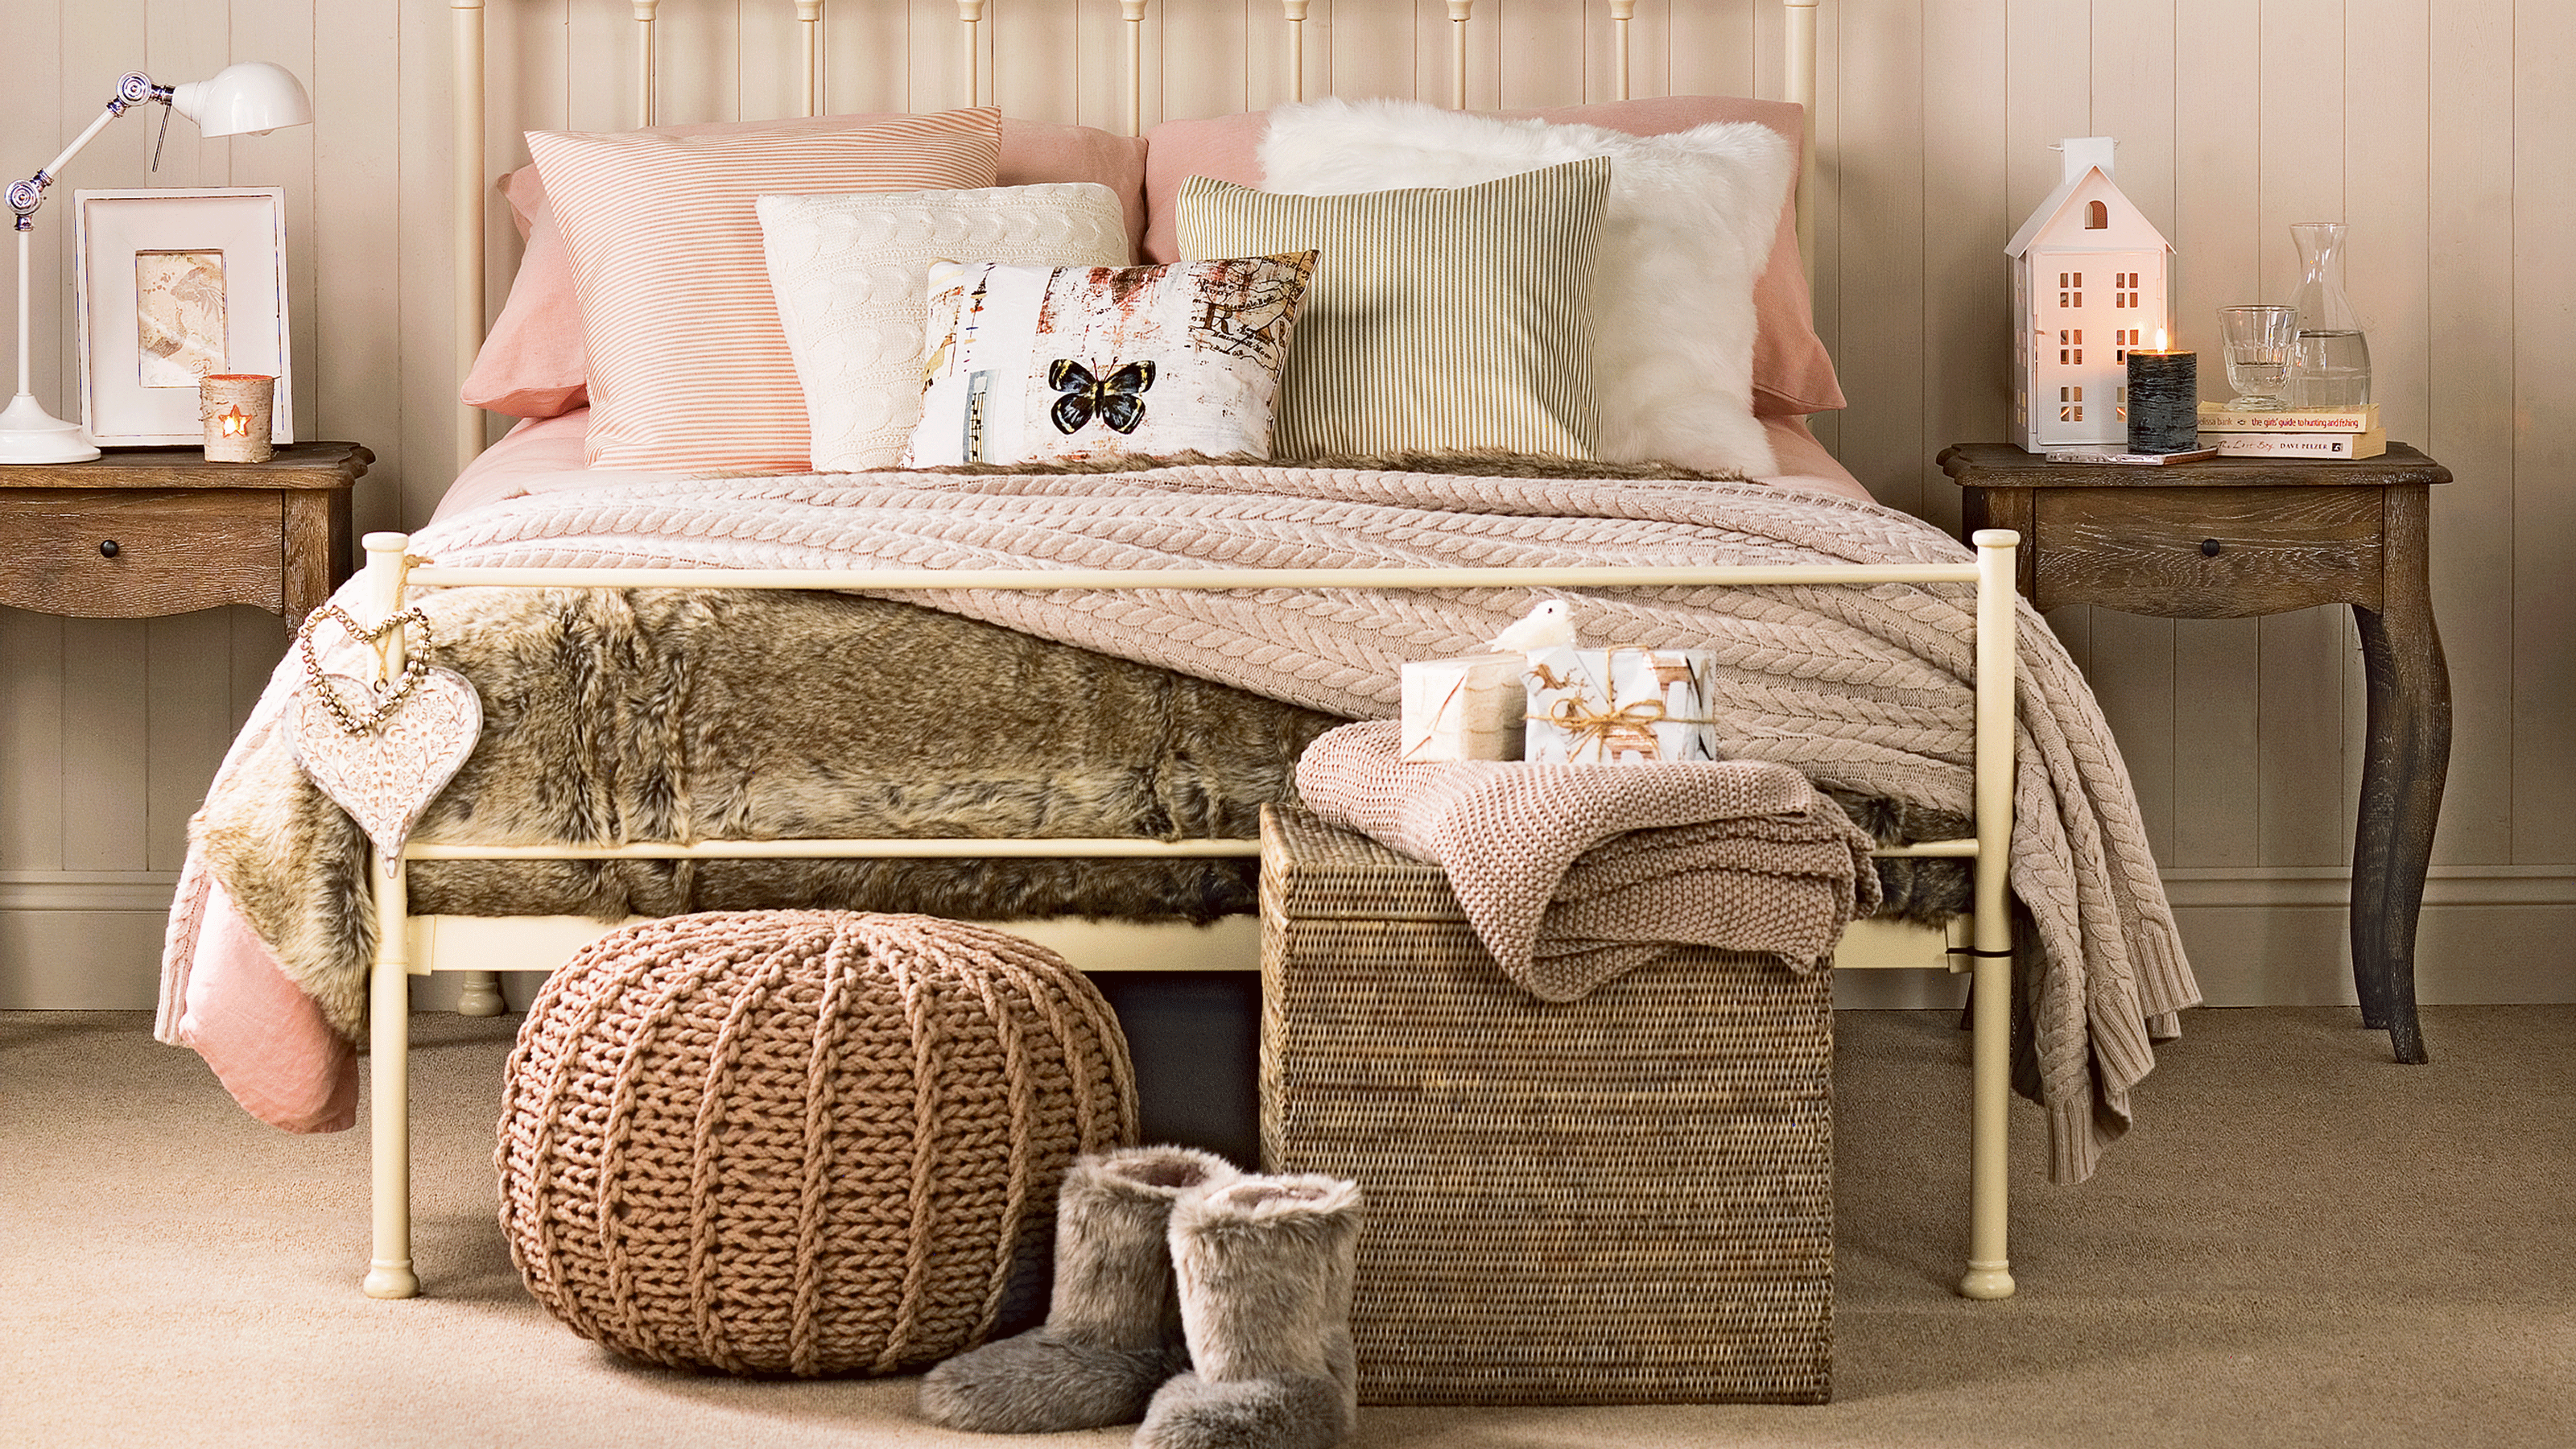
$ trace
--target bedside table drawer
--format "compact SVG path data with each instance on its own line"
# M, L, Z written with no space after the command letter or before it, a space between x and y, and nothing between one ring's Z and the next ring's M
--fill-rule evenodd
M2034 600L2042 609L2080 602L2160 617L2247 618L2322 604L2355 604L2378 610L2383 594L2383 490L2376 487L2227 488L2125 486L2035 490Z
M154 617L238 602L277 611L283 595L283 493L273 490L12 489L0 493L0 605L81 617Z

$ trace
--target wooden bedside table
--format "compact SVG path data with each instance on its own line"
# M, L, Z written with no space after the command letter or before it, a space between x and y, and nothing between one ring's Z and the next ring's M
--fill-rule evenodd
M282 614L291 633L354 568L350 494L374 458L368 448L344 441L282 445L269 463L209 463L198 448L118 450L88 462L0 467L0 605L75 617L152 618L240 602Z
M2368 682L2368 738L2355 843L2350 917L2356 987L2366 1026L2388 1029L2399 1062L2425 1062L2412 976L2416 927L2447 768L2451 723L2448 675L2428 596L2428 487L2450 481L2449 471L2410 446L2392 443L2382 457L2346 462L2215 459L2156 467L2053 463L2008 445L1953 445L1938 460L1964 491L1964 529L2007 528L2021 533L2020 591L2042 610L2076 602L2167 618L2240 618L2329 604L2351 605L2363 644Z

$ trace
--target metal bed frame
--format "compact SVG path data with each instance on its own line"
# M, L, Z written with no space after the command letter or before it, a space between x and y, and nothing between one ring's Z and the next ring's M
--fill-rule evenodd
M1880 855L1965 858L1974 862L1974 912L1944 929L1870 920L1853 923L1836 950L1836 967L1973 971L1970 1244L1960 1292L1981 1300L2010 1296L2006 1124L2013 946L2007 890L2014 776L2017 534L1999 530L1977 533L1975 560L1944 565L1502 569L810 571L459 568L412 556L406 533L368 534L362 595L368 623L400 613L412 590L471 587L660 587L896 591L967 589L1154 589L1756 586L1949 582L1976 586L1974 836L1884 849ZM595 846L409 842L394 861L369 853L379 939L370 974L373 1255L363 1288L373 1298L409 1298L420 1290L411 1252L409 1129L409 977L444 969L471 973L463 1009L473 1015L500 1011L495 970L549 968L619 923L556 917L413 917L407 906L407 863L434 860L822 858L1204 857L1257 856L1257 840L1034 839L807 839ZM484 328L483 0L450 0L456 48L457 376L469 371ZM1055 946L1084 969L1258 969L1254 931L1065 921L1009 924L1008 929ZM1787 0L1788 99L1813 107L1816 0ZM800 26L805 114L817 113L822 0L793 0ZM652 125L656 0L630 0L638 31L639 124ZM1126 25L1130 134L1141 117L1141 25L1149 0L1119 0ZM1451 101L1463 103L1470 0L1446 0L1453 29ZM1283 0L1293 97L1303 97L1303 0ZM974 37L984 0L956 0L968 41L964 98L982 95ZM1619 96L1628 94L1626 28L1635 0L1608 0L1618 37ZM483 415L467 407L457 418L460 462L483 447ZM1798 234L1807 249L1814 156L1810 143L1798 192ZM404 665L399 631L375 645L387 678Z

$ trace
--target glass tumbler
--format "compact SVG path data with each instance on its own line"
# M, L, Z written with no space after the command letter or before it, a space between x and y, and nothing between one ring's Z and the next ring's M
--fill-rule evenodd
M2221 308L2223 358L2228 380L2236 395L2228 406L2245 411L2268 411L2284 409L2298 340L2300 312L2296 307L2276 305L2244 305Z

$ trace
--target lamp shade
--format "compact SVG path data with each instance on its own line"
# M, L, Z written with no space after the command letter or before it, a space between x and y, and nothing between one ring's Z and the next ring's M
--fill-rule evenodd
M203 137L214 138L244 133L262 134L277 128L310 124L313 118L310 102L300 82L286 69L268 62L242 62L227 67L208 80L178 85L172 93L171 107L197 124Z

